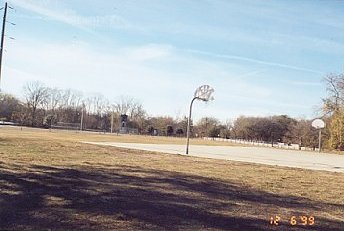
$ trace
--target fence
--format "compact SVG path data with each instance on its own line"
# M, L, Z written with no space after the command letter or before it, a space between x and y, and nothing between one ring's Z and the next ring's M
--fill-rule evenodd
M57 122L57 124L56 125L52 125L51 128L56 129L72 130L80 130L80 124L78 123L71 123L61 122Z
M317 148L315 149L307 147L301 147L301 149L299 144L292 144L278 143L274 143L272 146L272 143L265 142L261 141L251 141L240 139L229 139L213 137L205 137L202 139L207 140L211 140L221 142L228 142L232 143L248 145L266 147L271 147L285 149L298 150L317 151L319 150Z

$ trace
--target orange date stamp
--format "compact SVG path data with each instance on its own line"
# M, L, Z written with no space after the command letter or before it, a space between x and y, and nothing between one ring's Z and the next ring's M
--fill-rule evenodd
M283 217L278 215L272 215L274 216L270 216L269 224L275 226L277 226L283 223L287 223L292 226L314 226L316 222L315 221L315 217L313 216L302 215L300 216L287 216Z

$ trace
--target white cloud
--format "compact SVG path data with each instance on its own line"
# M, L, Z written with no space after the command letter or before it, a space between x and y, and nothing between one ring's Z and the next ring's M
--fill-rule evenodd
M314 82L298 81L293 81L289 83L297 86L305 86L309 87L310 86L319 87L323 85L322 83L318 82Z
M196 57L185 56L178 50L169 45L163 44L149 44L145 46L133 47L125 47L115 52L102 52L95 50L86 43L60 44L62 43L39 44L35 41L22 41L10 47L6 57L3 77L2 81L4 90L17 95L21 94L22 87L27 81L38 80L44 82L49 86L63 88L70 88L85 92L100 92L109 99L113 100L120 95L128 95L140 99L151 114L159 114L172 115L177 111L181 111L181 114L186 114L188 104L196 87L205 84L211 84L215 89L215 98L225 107L228 98L235 97L262 99L267 99L271 93L266 87L256 86L235 76L219 63L200 59ZM201 117L202 113L197 115Z
M152 44L148 44L148 45L141 46L136 48L131 48L123 49L125 55L130 59L142 61L158 59L166 58L166 57L170 56L172 51L173 47L169 45Z
M218 54L204 51L189 49L185 51L187 51L194 54L210 56L224 59L228 59L244 61L259 64L281 68L283 68L293 70L308 72L320 74L325 74L322 72L317 70L291 65L279 63L271 62L252 58L241 56L222 54Z
M148 14L147 20L135 21L133 16L114 14L91 15L85 16L74 10L67 8L61 1L55 0L11 0L12 4L52 20L58 21L81 29L93 33L95 32L91 30L101 27L122 29L153 34L159 33L188 36L193 39L200 38L231 43L237 43L258 46L263 48L272 47L281 51L285 50L289 51L292 50L296 53L305 50L320 52L327 54L340 54L344 52L344 47L340 42L336 42L342 36L341 32L337 32L330 36L311 36L306 33L294 31L285 32L285 30L280 30L273 27L269 30L264 29L264 23L258 23L253 25L253 30L243 29L242 17L254 17L250 20L263 20L263 19L283 25L287 27L300 27L300 22L307 23L314 21L321 21L318 23L328 25L327 20L336 25L343 26L340 16L336 15L334 19L329 19L323 15L320 20L312 14L300 14L304 11L283 3L274 3L270 2L266 7L262 8L260 3L255 2L247 5L243 8L241 3L222 1L211 2L206 5L213 8L210 15L217 11L222 20L226 20L225 26L220 22L211 24L203 23L194 24L192 19L184 20L155 20L160 18L164 12L177 9L169 9L162 4L156 2L151 5L158 5L157 9L162 10L162 12L144 9L139 9L136 13L143 13ZM320 71L309 68L254 59L254 58L229 55L224 55L221 57L257 63L282 68L324 74ZM123 6L123 9L140 7L140 3L126 3L130 6ZM239 17L229 18L227 10ZM207 6L201 4L200 8ZM133 20L133 22L129 21L127 17ZM311 12L316 10L311 8ZM261 26L263 30L258 30Z
M12 0L11 3L15 6L32 12L48 19L58 21L91 32L90 29L94 29L99 27L118 28L124 28L128 29L132 27L130 23L122 17L114 14L108 15L84 16L80 15L74 10L63 7L59 1L49 0ZM37 17L36 15L31 17Z

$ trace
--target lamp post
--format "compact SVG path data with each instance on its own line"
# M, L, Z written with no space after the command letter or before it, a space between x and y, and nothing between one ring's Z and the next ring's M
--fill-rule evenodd
M199 100L206 102L214 99L212 95L214 91L214 89L208 85L203 85L196 89L196 90L190 104L188 121L187 128L187 137L186 150L186 154L189 154L189 145L190 131L191 121L192 111L192 107L193 103L196 99Z

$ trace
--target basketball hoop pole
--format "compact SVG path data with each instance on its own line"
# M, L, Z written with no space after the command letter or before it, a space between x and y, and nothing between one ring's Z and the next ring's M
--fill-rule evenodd
M319 130L319 143L318 148L319 146L319 152L321 152L321 127Z
M187 139L186 152L187 156L189 152L189 143L190 131L191 121L192 109L193 102L197 99L198 99L198 97L194 97L191 102L189 112L189 114L187 126Z
M189 145L191 121L192 109L193 102L197 99L197 100L201 100L205 102L207 102L214 99L212 96L212 94L214 91L215 90L208 85L202 85L196 89L195 93L190 105L188 121L187 128L187 136L186 153L188 156L189 152Z
M320 153L321 151L321 131L324 127L325 129L326 124L325 123L322 119L315 119L314 121L313 119L312 126L313 127L319 130L319 140L318 147Z

